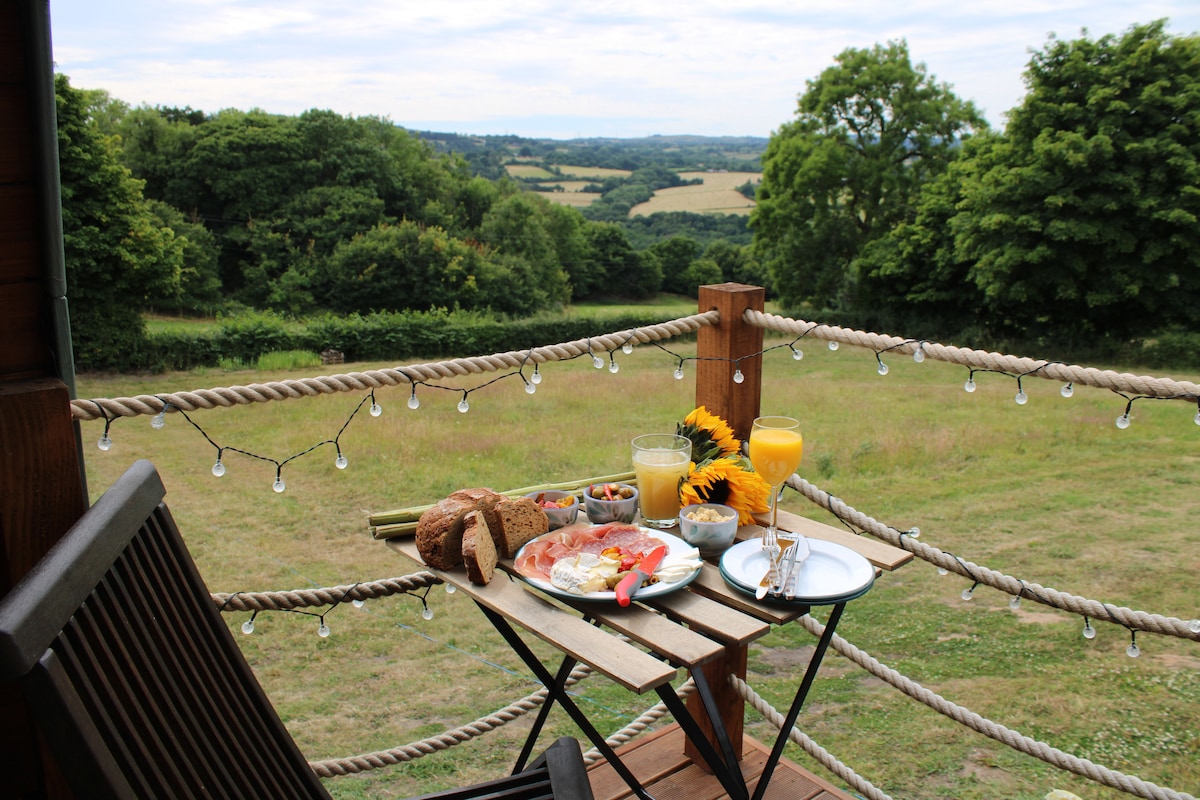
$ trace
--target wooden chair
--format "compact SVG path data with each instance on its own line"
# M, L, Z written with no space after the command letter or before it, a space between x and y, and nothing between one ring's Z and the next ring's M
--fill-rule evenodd
M77 797L96 798L329 798L264 693L215 606L162 499L166 490L152 464L141 460L122 476L9 594L0 599L0 681L16 681L41 732ZM524 773L467 788L423 796L448 800L475 798L593 798L577 740L560 738Z

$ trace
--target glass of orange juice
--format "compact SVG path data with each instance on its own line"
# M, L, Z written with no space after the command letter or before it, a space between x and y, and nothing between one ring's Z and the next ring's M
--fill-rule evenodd
M765 416L754 419L749 443L749 456L754 469L771 487L771 521L765 541L774 543L777 530L777 508L779 494L786 479L796 471L802 459L803 451L803 440L797 419L781 416Z
M680 482L687 476L691 455L691 442L687 437L671 434L646 434L632 439L632 459L636 475L642 523L648 527L661 528L670 528L678 522L678 515L682 506L679 497Z

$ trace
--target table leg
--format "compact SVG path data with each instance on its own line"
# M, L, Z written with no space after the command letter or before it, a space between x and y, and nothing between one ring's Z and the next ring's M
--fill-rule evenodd
M753 800L762 800L774 770L778 763L796 720L832 638L845 606L845 602L835 605L787 715L771 753L765 765L753 796Z
M711 769L731 798L738 800L746 800L749 794L737 760L732 757L732 748L727 749L725 760L705 735L698 723L669 684L658 687L657 691L670 712L683 730L688 741L694 744L703 760ZM696 689L709 695L709 701L705 705L709 709L710 719L720 719L711 715L716 713L706 683L701 676L700 680L705 685L702 690L699 681ZM724 744L728 744L728 737L722 737ZM693 677L699 674L698 670Z
M549 690L547 701L543 703L528 734L522 750L511 773L515 775L524 770L531 756L541 731L548 717L553 703L551 698L565 691L566 680L578 662L573 657L565 656L557 674L554 678L553 688Z
M570 697L563 688L555 685L555 679L503 616L481 604L477 605L514 651L533 672L539 681L547 688L548 694L546 701L547 707L557 700L580 729L636 795L643 800L655 800L643 787L629 769L620 759L605 739Z

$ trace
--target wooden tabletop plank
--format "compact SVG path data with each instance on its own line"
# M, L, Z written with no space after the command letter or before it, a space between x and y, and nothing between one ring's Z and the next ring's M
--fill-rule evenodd
M661 612L670 618L687 624L690 628L727 644L743 646L765 635L771 630L769 624L721 602L691 591L677 591L645 602L649 606Z
M641 694L677 677L677 669L572 614L567 613L522 588L526 585L499 572L490 584L482 586L471 584L464 571L441 571L425 566L417 550L415 541L410 539L387 539L387 546L404 555L485 606L526 629L556 648L601 672L632 691Z
M689 587L692 591L750 615L760 620L773 624L784 624L799 618L808 612L808 606L761 601L737 591L728 586L717 567L706 564L699 575Z
M644 645L657 654L669 659L673 663L692 668L719 656L724 651L724 644L680 625L666 617L636 603L624 608L614 604L582 601L574 602L567 601L569 605L590 616L609 628L619 632ZM687 594L687 592L676 592L672 594Z
M914 557L912 553L864 535L855 535L846 529L834 527L781 509L778 513L778 524L781 529L800 533L804 536L843 545L863 555L875 566L884 570L891 571L911 561ZM768 512L754 515L760 525L740 526L736 537L741 540L762 536L762 525L769 525L770 517Z

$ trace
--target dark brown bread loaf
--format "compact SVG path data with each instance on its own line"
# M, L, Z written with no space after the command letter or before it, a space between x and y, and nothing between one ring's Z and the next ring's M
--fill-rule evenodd
M503 497L488 488L471 488L456 491L429 509L419 518L415 536L420 555L427 565L436 569L450 570L463 563L461 550L462 546L463 518L468 512L484 509L486 515L494 515L493 508ZM494 519L488 518L490 524Z
M469 578L474 584L485 585L489 583L494 573L497 561L497 554L492 535L488 528L485 515L481 509L467 513L464 519L462 542L462 554Z

